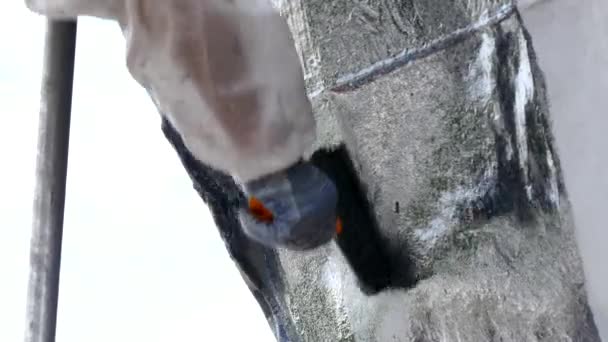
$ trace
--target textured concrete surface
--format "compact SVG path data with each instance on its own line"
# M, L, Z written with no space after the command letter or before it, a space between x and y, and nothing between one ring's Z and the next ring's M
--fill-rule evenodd
M236 218L236 209L242 202L242 195L231 179L198 163L184 147L174 130L165 121L164 132L177 150L197 189L212 211L229 250L267 316L278 341L600 341L588 304L583 270L575 242L571 210L553 137L545 84L531 40L514 6L509 1L376 1L276 0L294 33L307 78L307 84L319 122L318 143L310 154L314 162L326 169L340 187L342 214L347 216L343 235L335 242L308 253L268 250L244 238Z
M576 236L584 263L590 302L603 340L608 341L608 270L606 265L608 233L606 222L603 213L608 203L608 155L605 151L608 145L605 133L608 129L608 16L608 2L604 0L589 0L584 2L573 0L552 0L542 2L522 12L525 22L532 35L535 49L539 57L539 63L546 76L559 154L561 158L567 187L573 206L577 229Z

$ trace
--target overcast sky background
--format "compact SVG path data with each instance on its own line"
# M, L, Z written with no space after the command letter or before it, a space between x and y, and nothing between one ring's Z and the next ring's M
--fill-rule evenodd
M116 24L96 19L82 18L79 23L77 60L74 95L57 340L61 342L132 341L274 341L263 315L230 259L207 210L195 192L175 153L160 132L160 118L144 91L128 74L124 60L124 41ZM608 232L605 215L608 198L608 95L608 0L588 0L583 8L577 0L555 0L524 13L543 69L547 75L558 144L577 221L577 234L585 264L589 289L597 320L608 337ZM29 12L20 0L7 0L0 3L0 120L0 342L22 341L24 329L39 95L45 19Z
M145 92L129 75L124 62L125 45L120 30L114 22L85 18L79 21L71 133L57 340L61 342L202 341L274 341L273 336L261 310L250 293L229 256L207 209L196 193L176 154L162 135L159 116ZM24 330L36 145L37 122L45 20L28 11L21 0L7 0L0 3L0 40L2 47L0 58L0 157L2 161L0 170L0 342L22 341Z

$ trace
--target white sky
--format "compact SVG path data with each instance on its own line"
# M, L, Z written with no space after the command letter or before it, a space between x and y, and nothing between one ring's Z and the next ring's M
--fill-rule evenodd
M164 138L160 129L160 118L144 90L131 78L124 64L124 41L115 23L94 19L81 19L79 23L77 59L73 106L57 340L61 342L130 341L274 341L273 336L261 310L250 293L229 256L206 207L196 193L176 154ZM0 3L0 41L4 45L0 54L0 157L2 161L0 168L0 341L23 341L28 271L39 90L44 32L44 19L28 11L21 0Z
M159 116L144 91L131 78L124 65L124 40L115 24L94 19L80 19L79 30L64 238L58 332L58 342L135 341L275 341L260 309L230 259L207 210L195 192L174 151L162 135ZM44 19L29 12L20 0L5 0L0 3L0 41L3 45L0 55L0 163L0 341L22 341L24 331L37 123L44 28ZM587 146L607 146L603 137L608 127L597 108L605 95L598 91L597 96L578 97L578 111L569 110L570 117L561 114L564 106L554 106L557 134L571 195L578 217L579 244L586 260L590 293L605 321L608 298L603 290L608 283L605 261L607 256L605 223L602 216L608 194L606 179L608 160L607 153L591 153ZM535 43L546 62L555 53L543 44L540 34ZM594 64L587 76L606 70ZM543 66L552 80L551 64ZM579 106L593 100L585 112ZM598 114L594 122L589 120L590 113ZM559 83L553 82L549 90L558 88ZM590 152L581 156L581 149Z

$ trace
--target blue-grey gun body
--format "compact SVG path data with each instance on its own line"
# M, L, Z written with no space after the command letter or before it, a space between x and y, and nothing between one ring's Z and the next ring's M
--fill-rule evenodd
M241 210L240 220L245 233L251 238L269 247L282 247L297 250L305 250L314 248L329 242L336 234L336 210L338 198L336 187L330 178L310 163L300 162L287 169L244 184L243 189L247 197L258 199L268 211L272 213L272 220L262 220L248 208Z

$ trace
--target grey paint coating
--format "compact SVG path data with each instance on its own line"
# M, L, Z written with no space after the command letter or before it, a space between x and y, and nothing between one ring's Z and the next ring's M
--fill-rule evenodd
M572 202L577 228L576 237L584 263L591 306L604 341L608 340L608 271L606 264L608 233L604 214L608 201L608 155L605 151L608 146L605 133L608 129L608 43L608 2L604 0L590 0L583 2L572 0L553 0L539 3L523 12L525 22L532 35L535 48L539 56L539 62L547 79L548 91L559 153L562 159L566 182Z
M293 31L305 71L307 84L319 122L316 149L329 150L345 145L377 224L383 248L395 259L407 260L411 267L391 269L393 279L415 279L414 284L394 282L372 295L362 290L356 276L361 270L350 267L347 257L335 242L306 253L263 248L245 238L236 218L243 195L231 179L196 162L166 120L163 129L180 156L197 189L210 208L230 252L265 313L279 341L600 341L587 301L583 269L574 238L574 226L558 154L554 146L545 80L537 64L533 43L512 3L505 1L455 1L451 2L377 1L276 0ZM344 81L366 69L370 76L342 87ZM394 59L395 54L412 58Z

